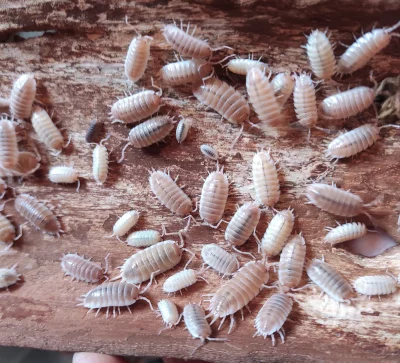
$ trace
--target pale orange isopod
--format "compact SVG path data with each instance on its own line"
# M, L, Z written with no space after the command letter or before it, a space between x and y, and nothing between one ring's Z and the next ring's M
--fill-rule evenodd
M126 76L130 81L135 82L139 80L144 75L150 55L150 45L153 38L149 36L143 36L139 35L139 36L133 39L130 44L127 53L124 66Z
M18 119L26 119L30 117L32 112L32 106L35 99L36 93L36 82L33 74L24 74L19 77L14 83L11 93L10 100L10 111L12 116Z

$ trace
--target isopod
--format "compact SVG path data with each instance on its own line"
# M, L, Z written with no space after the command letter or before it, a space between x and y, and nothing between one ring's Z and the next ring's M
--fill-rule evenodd
M190 129L192 125L192 121L184 118L182 118L178 124L176 130L176 139L179 144L180 144L185 140Z
M85 136L85 141L88 143L96 143L99 139L104 127L104 126L103 122L99 121L96 119L92 121L91 122Z
M264 72L268 69L268 65L265 63L260 61L261 57L259 60L255 60L251 58L247 59L240 58L236 58L234 59L230 59L226 66L230 72L234 73L235 74L246 76L248 73L250 69L255 68L259 69L260 71L266 73Z
M162 92L160 88L159 91L155 92L151 90L145 90L140 92L118 100L112 105L110 115L113 123L135 123L144 119L156 113L161 108L161 98Z
M250 109L249 105L243 96L231 86L225 82L213 77L203 81L194 84L192 91L194 96L202 103L218 112L220 115L231 123L237 125L241 125L250 118Z
M4 180L0 178L0 199L1 199L5 196L7 188L8 188L7 184ZM1 237L0 239L1 241Z
M332 95L324 99L319 106L319 110L322 117L329 119L344 119L358 114L371 106L374 100L374 90L368 87L360 86L349 90Z
M218 245L214 244L209 244L203 246L201 254L203 261L216 271L224 276L234 274L238 270L240 266L239 262L235 256L226 251Z
M306 244L304 239L301 234L292 236L284 247L280 256L278 272L279 282L285 291L297 287L301 280L302 275L304 267L306 251Z
M174 86L198 82L203 80L210 76L213 72L213 67L210 63L203 59L193 59L189 60L184 60L168 64L162 67L160 71L160 76L164 84L167 85Z
M134 284L138 284L150 279L152 272L155 276L170 269L171 269L181 261L182 251L176 242L171 240L167 240L158 243L136 253L126 260L121 268L121 274L122 280Z
M184 57L188 57L197 59L210 58L212 54L212 50L207 42L193 36L196 30L196 26L193 32L189 35L189 29L190 25L188 22L186 33L183 29L182 22L180 28L173 24L169 24L164 26L163 30L163 34L166 40L171 47L178 52Z
M166 279L163 285L163 291L168 294L177 292L190 286L196 283L200 278L208 283L200 274L203 271L196 271L192 269L185 269L173 275Z
M14 240L14 241L20 238L22 234L21 230L19 234L16 238L15 233L16 231L14 226L7 218L7 217L2 214L0 214L0 241L3 242L10 242Z
M308 204L313 204L323 210L333 214L345 217L353 217L365 212L364 211L364 202L360 197L348 191L341 190L334 185L329 185L321 183L314 183L308 186L306 194L309 200Z
M397 289L397 282L394 276L386 275L379 275L375 276L364 276L357 278L354 282L354 287L357 293L369 296L378 295L385 295L394 293Z
M63 166L55 166L50 169L49 174L49 180L54 183L62 183L69 184L77 182L77 192L79 191L80 185L79 175L77 171L73 167Z
M284 123L281 113L281 107L276 98L274 88L270 82L270 74L268 78L265 73L256 68L249 69L246 79L246 87L249 98L249 101L252 105L257 115L261 122L265 122L269 126L277 126Z
M158 302L158 309L161 316L166 327L160 330L159 335L163 330L167 329L170 329L179 324L181 317L178 312L177 306L171 300L167 299L163 299Z
M17 164L18 160L18 146L16 134L14 126L12 122L6 119L2 118L0 121L0 167L7 170L14 169Z
M257 203L253 202L245 202L242 206L238 208L231 220L227 226L225 233L225 240L234 247L243 245L249 238L253 234L258 244L260 243L255 233L256 228L260 219L261 213L260 209L258 207Z
M278 255L281 252L284 245L291 233L294 225L294 219L293 210L287 209L277 213L270 222L261 242L261 251L264 256L270 257Z
M140 231L136 231L128 235L126 242L129 245L135 247L148 247L157 243L161 241L161 235L158 231L152 230L144 230Z
M313 259L310 263L306 268L307 275L308 275L312 282L316 284L321 290L334 300L338 302L343 302L350 303L350 299L353 293L353 290L351 286L344 277L335 270L332 266L321 260Z
M309 63L314 74L320 79L330 79L336 71L336 61L332 45L327 35L327 31L323 32L318 30L315 30L307 37L308 39L306 46L305 46Z
M393 26L380 29L375 29L365 34L359 38L343 53L338 62L337 67L337 73L344 74L352 73L367 64L372 58L389 44L392 36L390 33L400 26L400 21Z
M26 119L30 117L32 112L32 106L35 99L36 93L36 82L33 74L23 74L14 82L10 98L10 110L12 116L18 119Z
M142 78L146 69L147 65L150 55L150 46L153 38L149 36L140 36L133 39L130 44L128 49L127 54L124 65L125 73L126 76L130 81L135 82Z
M40 168L40 159L41 161L40 155L29 152L23 151L18 153L18 159L17 164L15 168L15 171L18 175L25 176L33 173Z
M105 260L106 264L104 271L99 263L96 263L77 254L67 253L69 254L64 255L61 261L61 267L65 274L72 277L72 280L76 280L83 281L87 283L96 283L106 276L108 269L107 256Z
M276 167L269 150L265 151L261 150L254 155L252 163L252 174L257 204L267 207L273 207L278 201L280 197L280 188L279 179Z
M308 75L303 73L299 75L295 75L295 85L293 93L293 97L295 110L298 121L301 125L310 129L315 126L318 119L318 111L317 107L316 98L315 88L312 80Z
M16 283L20 280L20 276L22 276L15 271L16 265L10 268L0 268L0 289L6 288L7 290L9 286L10 286Z
M221 327L227 316L230 316L230 325L228 335L231 331L235 322L234 314L238 311L241 310L258 295L265 283L267 283L269 278L269 274L267 266L263 263L259 261L250 261L240 268L226 284L219 288L215 294L208 294L205 296L211 296L209 309L212 316L214 316L211 325L219 318L222 318L219 328Z
M139 212L135 210L131 210L122 215L115 223L113 227L113 234L106 237L109 238L115 236L122 242L120 238L127 234L131 228L133 228L136 224L140 216Z
M292 76L288 73L279 73L272 79L271 84L274 90L274 94L276 98L276 100L279 105L279 106L283 107L293 92L294 86L294 81Z
M327 227L328 232L323 241L332 245L347 241L364 236L368 232L365 224L358 222L353 222L351 223L347 223L340 225L335 228Z
M287 295L283 293L278 293L271 296L264 304L257 315L255 323L256 332L253 337L257 336L261 336L265 339L267 336L271 336L272 344L275 347L275 340L274 333L278 332L283 344L284 342L284 331L282 327L286 320L292 309L293 303L292 299Z
M205 144L204 144L200 146L200 149L202 153L205 157L215 161L217 161L219 157L219 155L218 151L213 148L212 146Z
M39 140L45 144L49 148L53 150L58 154L61 153L63 147L65 147L63 137L59 129L55 125L46 111L38 106L35 106L32 113L31 119L32 125L34 129L38 136Z
M51 210L43 203L34 197L27 194L20 194L15 200L15 209L29 222L38 229L50 234L60 236L60 233L63 233L60 223L57 218Z
M109 157L107 149L102 143L107 139L103 139L99 144L97 144L93 150L93 177L97 184L104 184L106 180L108 175L108 171Z
M216 171L210 173L204 182L201 194L199 208L199 214L204 223L216 229L222 221L222 217L224 212L228 196L229 186L228 177L223 171L223 166L220 170L218 164Z
M0 98L0 109L9 109L10 103L10 99L5 98L1 97Z
M162 171L151 171L149 179L150 187L152 191L159 201L172 212L180 216L185 216L189 215L192 209L192 201L176 183L170 176L168 171L168 174Z
M106 282L94 288L84 295L82 296L83 302L78 305L89 309L88 313L93 310L97 309L95 316L96 318L102 308L107 308L106 316L109 317L109 310L111 306L113 309L113 316L116 317L116 308L118 308L118 314L121 314L120 307L127 307L130 313L132 313L129 306L140 300L145 300L153 311L152 303L145 297L139 295L142 294L147 290L150 284L143 290L141 291L133 284L122 281L116 282Z

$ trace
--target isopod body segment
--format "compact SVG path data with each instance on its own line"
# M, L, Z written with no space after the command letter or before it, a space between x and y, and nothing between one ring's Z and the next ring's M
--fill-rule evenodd
M313 259L306 268L307 275L320 289L333 299L338 302L345 302L349 303L350 299L353 294L353 290L349 282L330 265L323 261L317 259Z
M360 294L369 296L380 295L385 295L394 293L397 289L397 282L395 278L389 275L379 275L375 276L363 276L356 279L353 284L356 291Z
M192 59L171 63L166 65L161 68L160 75L162 80L165 85L175 86L184 84L193 83L201 81L207 77L213 72L213 68L211 64L207 61L202 59Z
M0 120L0 166L2 169L11 170L15 168L17 164L18 160L18 146L16 133L15 128L12 122L6 119L2 118Z
M288 73L279 73L272 79L271 84L274 90L274 94L279 105L282 107L284 106L290 96L292 95L294 87L294 81L292 76Z
M14 267L10 268L0 268L0 289L7 288L12 285L16 283L20 280L20 274L18 274Z
M10 98L10 110L12 116L18 119L26 119L30 117L32 112L32 106L35 99L36 93L36 81L33 74L23 74L14 82Z
M237 271L240 266L239 262L236 257L219 246L215 244L208 244L203 246L201 253L202 258L204 262L223 276L227 275L231 275Z
M158 302L158 308L163 320L163 321L166 326L166 328L171 328L179 324L180 320L180 316L178 312L177 305L176 307L175 303L168 299L163 299Z
M82 281L89 283L95 283L101 280L104 276L107 271L107 267L104 271L99 263L96 263L77 254L67 253L69 254L64 255L61 261L61 267L65 274L77 280Z
M144 230L140 231L136 231L128 235L126 242L129 245L135 247L148 247L157 243L161 241L161 235L158 231L154 230Z
M297 118L300 124L310 129L315 125L318 119L318 111L317 107L316 98L315 88L312 80L308 75L303 73L299 75L295 75L295 84L293 94L294 105Z
M221 170L217 165L217 170L209 174L204 183L203 186L200 199L199 210L200 218L208 225L213 226L221 221L225 208L228 196L229 186L229 182L227 177L222 168Z
M340 225L335 228L327 228L329 231L324 238L324 242L329 243L333 245L347 241L364 236L368 232L365 224L358 222L350 222L352 223L347 223Z
M275 346L275 340L274 333L278 332L280 336L283 343L284 343L284 332L282 327L286 320L292 309L293 303L292 299L287 295L283 293L278 293L273 295L266 301L261 309L257 315L255 322L256 334L255 332L254 336L261 336L265 338L270 335L272 340L272 345Z
M292 231L294 224L294 215L292 210L288 209L279 212L274 216L270 222L264 235L261 242L261 251L264 256L270 257L278 255L282 250Z
M138 36L132 40L129 46L126 57L124 67L126 76L130 81L135 82L142 78L146 69L147 65L150 55L150 48L151 42L154 38L147 36Z

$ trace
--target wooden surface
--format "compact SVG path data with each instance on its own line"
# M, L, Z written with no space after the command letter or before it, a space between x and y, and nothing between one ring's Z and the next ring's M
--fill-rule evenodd
M162 222L173 232L184 223L154 200L148 185L148 168L169 168L173 176L180 175L180 182L192 199L200 195L202 177L215 168L214 163L204 160L199 151L200 143L211 143L223 156L223 164L233 183L225 216L229 221L237 204L251 199L250 164L255 149L270 147L275 158L279 160L282 195L276 209L293 207L296 214L295 231L302 231L307 241L307 259L322 255L351 281L361 275L381 273L387 269L396 274L400 273L400 250L396 247L375 258L362 258L340 249L333 251L321 244L325 226L333 226L337 218L305 204L304 191L307 184L327 170L325 181L353 191L369 202L379 196L384 196L383 209L388 213L379 218L380 223L395 237L397 214L395 208L400 201L398 178L400 147L397 131L382 130L382 139L361 155L339 163L334 168L323 157L324 146L331 137L317 130L312 131L311 141L307 143L307 131L295 129L279 135L265 134L256 130L247 130L233 151L228 149L238 130L202 106L191 97L190 88L164 89L165 105L160 112L192 118L194 126L184 144L178 146L172 134L165 144L145 150L127 149L127 158L122 165L112 164L113 169L105 186L97 186L91 178L91 149L84 141L85 130L92 118L105 120L107 131L125 139L129 130L123 125L110 125L107 118L110 104L126 91L150 87L150 75L155 76L162 65L173 60L173 53L162 37L160 29L173 18L191 22L201 28L196 34L214 46L227 45L244 57L251 52L257 56L262 54L275 71L292 71L309 70L302 46L305 42L304 34L316 28L331 28L333 39L351 44L353 33L371 29L375 22L380 26L389 26L398 21L399 8L397 0L365 1L365 6L353 1L337 1L299 0L290 5L287 1L255 2L249 7L234 6L229 2L138 1L129 3L113 1L9 1L0 2L0 96L8 96L13 81L20 73L33 72L38 82L38 100L47 105L67 137L72 136L71 145L58 157L53 157L38 143L44 166L23 184L11 182L17 193L28 192L57 207L66 233L57 239L25 226L23 238L16 243L12 253L0 257L1 267L17 263L24 280L8 292L0 292L0 344L69 351L93 351L125 355L152 355L187 358L200 342L191 339L181 323L177 329L157 335L162 323L143 301L134 304L132 316L126 310L116 319L86 315L86 310L75 306L77 298L93 287L64 278L58 261L65 252L76 252L100 262L110 251L114 277L116 268L136 250L113 239L106 239L117 217L133 207L143 213L137 228L160 228ZM270 339L252 338L254 317L271 291L264 290L249 306L253 314L246 313L229 338L229 343L209 342L192 356L215 362L264 362L364 361L398 361L400 356L399 329L399 294L340 307L330 300L326 307L318 291L310 289L295 294L301 303L295 303L290 319L284 326L287 333L286 343L272 347ZM123 73L123 59L135 29L154 38L149 65L145 77L133 88L129 88ZM368 75L372 68L377 80L396 75L400 68L399 39L393 39L390 45L359 72L343 79L341 89L361 84L369 86ZM73 186L51 184L47 178L49 165L72 164L85 176L79 195ZM215 291L222 282L217 275L209 270L205 275L211 285L200 282L173 298L181 310L186 302L199 302L202 294ZM218 230L202 227L193 227L187 237L187 247L199 253L205 243L218 243L224 246L223 227ZM183 268L187 258L186 254L178 267L159 279L146 295L155 304L163 295L161 285L166 277ZM39 37L24 40L15 35L18 31L57 30ZM113 137L108 144L113 161L119 157L123 142ZM345 122L348 129L375 116L371 109L358 117ZM4 210L16 225L23 222L9 202ZM272 215L266 213L257 230L263 233ZM233 78L239 89L244 93L244 78ZM213 336L227 337L226 325L217 334L215 325ZM323 85L318 95L319 99L333 87ZM255 241L250 238L245 249L256 251ZM291 100L285 113L294 120ZM219 51L213 59L220 59L227 54ZM192 265L199 268L202 261L198 258ZM340 55L344 48L338 45L335 54ZM124 24L126 14L131 25ZM225 73L218 68L218 72L224 79Z

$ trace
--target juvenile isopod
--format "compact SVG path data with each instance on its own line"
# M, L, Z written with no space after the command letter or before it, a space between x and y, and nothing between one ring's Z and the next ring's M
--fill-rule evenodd
M255 60L252 58L245 59L241 58L230 59L228 63L226 65L229 71L235 74L246 76L251 68L256 68L265 73L269 66L265 63L260 61L261 56L259 60Z
M15 234L16 232L14 225L7 219L7 217L2 214L0 214L0 241L6 243L14 241L20 238L22 234L21 229L19 234L16 238Z
M352 73L362 67L389 44L392 36L391 32L400 26L400 21L393 26L380 29L375 29L365 34L359 38L343 53L338 62L337 69L337 73L344 74Z
M140 216L139 212L135 210L131 210L122 215L116 222L113 227L113 234L106 237L109 238L115 236L116 236L118 240L123 241L119 238L127 234L131 228L133 228L136 224Z
M285 291L297 287L301 280L302 275L304 267L306 251L306 244L304 239L301 234L292 236L284 247L280 256L278 271L279 282Z
M218 289L216 293L212 294L208 294L205 296L211 296L210 304L209 308L210 314L214 316L211 325L219 318L223 318L219 327L221 327L227 316L230 316L230 325L228 334L230 333L235 322L234 314L238 311L241 310L258 295L265 283L267 283L269 278L269 274L267 266L263 263L259 261L250 261L239 269L228 282Z
M174 127L174 121L172 117L166 116L159 116L150 119L142 123L131 129L128 138L128 142L123 148L121 157L118 161L120 164L124 158L124 154L127 147L131 145L135 148L144 148L161 141L166 137L167 137Z
M96 263L77 254L67 253L69 254L64 255L61 261L61 267L65 275L72 277L72 280L76 280L83 281L89 283L95 283L99 281L104 278L109 279L105 276L108 270L108 265L107 256L105 260L106 264L104 271L99 263Z
M152 191L159 201L172 212L180 216L185 216L189 215L192 209L192 201L176 183L170 176L168 171L168 174L162 171L151 171L149 179L150 187Z
M267 151L261 150L254 155L252 163L252 175L255 192L255 198L258 204L267 207L273 207L278 201L280 197L280 187L278 173L274 162L270 154L270 150Z
M142 78L146 69L147 65L150 55L150 46L153 38L149 36L143 36L139 35L139 36L133 39L130 44L128 49L127 54L124 65L125 73L126 76L130 81L135 82Z
M140 300L145 300L153 311L152 303L147 298L140 295L147 291L150 284L143 290L141 291L133 284L122 281L117 282L106 282L94 288L84 295L82 297L83 302L78 305L89 309L88 313L93 310L97 309L95 316L96 318L102 308L107 308L106 316L109 317L109 309L113 307L113 316L116 317L116 307L119 315L121 314L120 307L127 307L130 313L132 313L129 306Z
M219 155L218 151L213 148L212 146L205 144L204 144L200 146L200 149L202 153L205 157L215 161L217 161L219 157Z
M235 256L226 251L222 248L215 244L208 244L203 246L201 253L202 258L204 262L223 276L228 275L232 275L238 270L240 266L239 262Z
M108 171L109 157L107 149L103 143L108 139L104 139L98 144L97 144L93 150L93 177L97 184L104 184L106 180L108 175Z
M294 82L293 78L290 74L286 72L287 73L280 73L278 74L272 79L271 84L274 90L274 94L276 98L278 104L282 107L284 106L290 96L292 95L294 87Z
M373 104L375 91L372 88L361 86L349 90L332 95L324 99L319 106L320 113L323 118L332 119L344 119L358 114L368 108Z
M316 77L327 80L331 78L336 71L336 61L332 45L329 39L329 34L327 37L327 31L323 32L319 30L314 30L308 37L307 43L305 47L306 48L308 60L312 70Z
M33 74L23 74L14 82L10 98L10 108L11 114L14 118L21 119L26 119L30 117L32 112L32 106L35 99L36 93L36 82Z
M231 220L227 226L225 233L225 239L236 251L236 246L240 246L244 244L249 238L253 234L258 244L261 243L255 233L256 228L260 219L261 213L260 209L258 207L257 203L253 202L245 202L242 206L238 208Z
M60 236L60 233L63 233L60 223L57 218L51 210L43 203L34 197L27 194L20 194L15 200L15 209L29 222L38 229L50 234Z
M313 259L310 263L306 268L307 275L308 275L312 282L316 284L321 290L334 300L338 302L343 302L350 303L350 299L353 293L353 290L351 286L345 278L335 270L332 266L321 260Z
M347 241L364 236L368 232L365 224L358 222L353 222L351 223L346 223L338 226L334 228L329 227L325 228L329 231L325 237L323 241L332 245Z
M270 222L261 242L261 251L264 256L270 257L278 255L280 253L291 233L294 225L294 217L293 210L287 209L277 213Z
M369 296L378 295L385 295L394 293L397 289L397 281L395 277L390 275L379 275L375 276L363 276L356 279L353 284L356 291L361 294Z
M173 275L166 279L163 285L163 291L168 294L177 292L190 286L196 283L200 279L201 279L208 283L206 279L200 275L204 271L196 271L192 269L185 269Z
M319 208L332 214L347 217L353 217L365 212L364 209L365 206L363 200L358 196L348 191L341 190L334 185L330 185L319 183L314 183L308 186L306 194L309 200L308 204L313 204Z
M293 303L292 299L287 295L283 293L278 293L273 295L264 303L255 320L255 324L256 332L253 337L257 336L261 336L265 339L267 336L271 336L272 344L275 347L275 340L274 333L278 332L283 344L285 340L283 326L292 309Z
M61 153L63 147L67 147L64 144L64 139L59 129L55 125L46 111L38 106L35 106L32 113L31 119L32 125L34 129L38 136L39 140L45 144L49 148L53 150L58 154Z
M184 118L182 118L179 122L176 129L176 139L179 144L180 144L185 140L190 129L192 125L192 121Z
M250 109L249 105L243 96L231 86L225 82L213 77L203 81L194 84L192 91L194 96L202 103L219 113L220 115L231 123L237 125L242 125L245 121L249 120L250 113Z
M16 133L15 128L12 122L4 118L0 118L0 168L7 170L11 170L15 168L17 164L18 160L18 146Z
M282 125L284 121L281 114L282 109L275 96L274 88L270 82L270 74L268 78L264 72L256 68L251 68L247 74L246 81L246 87L249 98L249 101L252 105L257 115L261 122L265 122L269 126L275 126Z
M318 119L318 111L317 107L316 98L315 88L312 80L308 75L303 73L299 75L295 75L295 85L293 93L294 106L298 121L301 125L310 129L315 126Z
M70 184L78 182L77 183L77 187L76 191L78 192L80 187L80 183L79 176L78 172L73 167L63 166L55 166L50 169L49 174L49 180L54 183L61 183Z
M128 235L126 242L129 245L135 247L148 247L157 243L161 241L161 235L158 231L154 230L144 230L140 231L136 231Z
M100 136L103 131L104 126L103 122L99 121L96 119L92 121L91 122L87 130L85 137L85 141L88 143L95 143L99 141Z
M162 91L159 87L158 93L151 90L145 90L140 92L118 100L112 105L110 115L113 123L135 123L144 119L156 113L161 108L161 99Z
M204 221L205 224L210 226L213 228L217 228L222 221L222 217L224 212L228 196L229 186L228 176L223 171L223 166L220 170L218 164L216 171L210 173L204 182L200 198L199 211L200 218Z
M165 328L161 329L159 333L160 334L163 330L170 329L174 327L180 323L181 317L178 312L177 306L171 300L167 299L163 299L158 302L158 307L159 313L161 316L165 325Z
M15 271L16 265L10 268L0 268L0 289L4 289L4 288L8 289L8 287L16 283L20 280L20 276L22 276Z
M174 86L198 82L203 80L210 76L213 72L213 66L207 61L203 59L193 59L189 60L184 60L168 64L162 67L160 72L160 76L164 84L167 85Z

